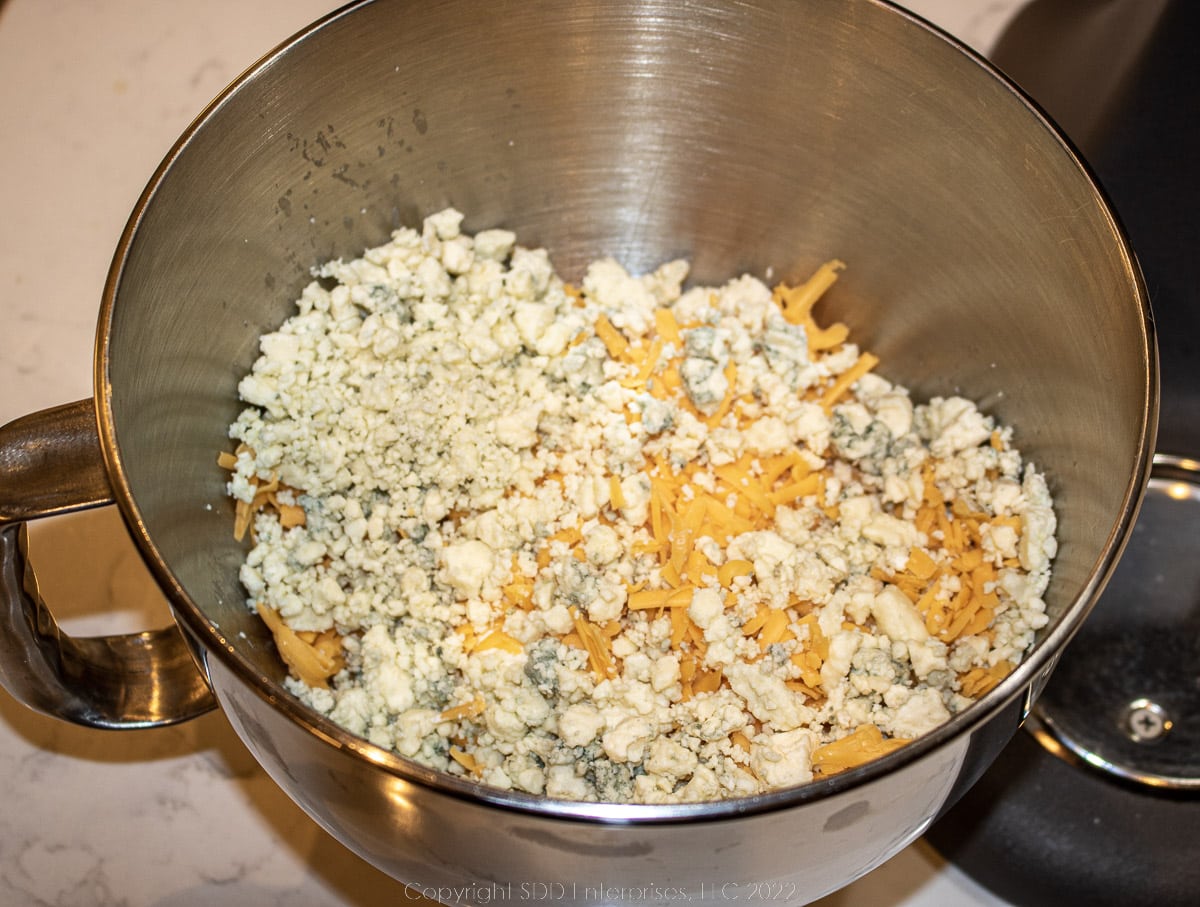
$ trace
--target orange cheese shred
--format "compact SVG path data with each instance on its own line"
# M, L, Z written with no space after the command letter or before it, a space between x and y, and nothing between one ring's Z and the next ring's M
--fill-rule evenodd
M791 288L781 286L776 288L776 296L782 307L785 319L793 324L802 324L810 314L813 307L825 292L837 281L839 272L845 268L845 263L835 259L824 263L803 283Z
M469 701L442 711L439 716L440 721L456 721L466 718L472 718L480 715L486 710L486 704L483 698L478 696Z
M456 746L451 746L449 750L450 757L457 763L473 775L478 776L482 774L482 767L478 762L473 755Z
M624 360L629 348L629 342L625 337L609 320L606 316L600 315L595 324L594 329L596 334L604 344L609 354L613 359Z
M613 661L609 638L598 628L579 613L578 609L572 608L570 612L575 629L587 652L591 669L599 678L608 678L616 675L616 667Z
M329 679L344 667L340 641L335 634L325 636L322 644L318 645L315 638L310 642L287 626L276 611L261 601L256 607L257 613L272 633L280 656L294 675L311 687L327 688Z
M927 580L934 576L938 568L935 560L924 550L918 547L913 547L910 551L906 570L919 580Z
M640 364L638 372L633 376L623 379L619 383L624 387L634 389L643 387L657 368L659 359L664 345L662 338L654 339L648 350L628 350L628 357L637 361L640 356Z
M718 582L725 588L729 588L736 577L747 576L754 574L754 565L750 560L732 559L727 561L718 568L717 573Z
M862 352L854 364L847 370L840 374L821 399L821 406L828 412L854 383L874 368L879 362L878 357L868 352Z
M519 655L524 653L524 648L518 640L499 630L493 630L486 634L473 646L472 651L477 652L493 649L501 649L510 653Z
M811 756L814 774L825 776L848 770L900 748L911 741L906 738L884 738L879 728L872 724L863 724L850 734L838 740L816 748Z

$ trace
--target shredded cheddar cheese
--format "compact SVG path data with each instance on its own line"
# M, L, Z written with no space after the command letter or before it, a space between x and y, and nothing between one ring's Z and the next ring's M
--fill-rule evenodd
M822 407L827 411L831 410L833 406L846 392L852 384L872 369L878 364L878 357L864 351L850 369L838 376L838 377L824 394L821 400Z
M812 759L814 772L820 775L830 775L842 772L894 751L910 741L902 738L884 738L879 728L872 724L863 724L850 734L838 740L819 747L814 751Z
M330 677L338 673L344 666L340 640L336 633L329 631L319 634L292 631L275 611L266 605L259 604L257 612L272 633L281 657L293 673L311 687L326 688Z

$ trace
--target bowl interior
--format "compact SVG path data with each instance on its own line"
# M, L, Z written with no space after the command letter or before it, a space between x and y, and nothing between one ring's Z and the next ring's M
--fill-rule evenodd
M257 337L286 318L312 266L336 256L351 257L448 204L464 212L468 232L500 225L515 230L523 244L546 247L561 274L577 279L588 260L611 254L635 271L686 255L697 281L720 281L744 272L798 280L835 255L850 265L822 307L850 324L859 343L881 356L880 373L911 388L916 398L962 393L1017 429L1016 445L1048 474L1059 510L1061 551L1047 601L1060 636L1108 569L1138 492L1153 431L1154 357L1137 269L1100 193L1052 128L1007 85L970 54L895 9L871 0L726 3L717 0L493 4L485 22L467 0L410 3L379 0L342 11L268 57L203 115L172 153L149 187L118 253L102 320L99 383L131 514L182 615L202 637L232 642L227 657L256 675L277 680L282 672L263 627L246 611L236 572L245 550L232 537L232 513L216 457L239 410L235 384L257 355Z

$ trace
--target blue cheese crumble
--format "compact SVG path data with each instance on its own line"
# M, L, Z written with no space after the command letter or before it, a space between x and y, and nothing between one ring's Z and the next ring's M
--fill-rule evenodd
M249 607L264 616L290 669L289 691L351 732L430 767L500 788L566 799L663 803L737 797L804 783L852 767L927 733L988 691L1018 663L1047 619L1043 599L1056 549L1053 504L1044 477L1012 445L1012 431L959 396L914 403L906 390L875 373L876 358L851 343L844 325L817 326L811 310L843 265L827 262L805 284L772 288L748 275L715 287L685 287L688 263L675 260L639 277L608 258L591 264L577 288L559 278L545 250L523 248L506 229L463 234L461 213L447 208L352 261L333 260L317 269L285 324L261 338L261 354L237 389L246 406L229 431L238 451L221 457L249 548L240 572Z

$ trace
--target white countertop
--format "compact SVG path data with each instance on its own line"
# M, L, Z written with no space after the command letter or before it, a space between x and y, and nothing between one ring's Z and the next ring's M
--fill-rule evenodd
M99 301L113 250L139 192L172 142L209 100L260 55L336 5L326 0L209 0L189 4L152 0L0 0L0 312L0 424L37 409L90 396L93 335ZM31 712L0 691L0 904L66 907L286 904L290 907L357 907L420 902L420 898L359 860L308 819L259 768L219 712L174 728L122 733L77 728ZM78 635L136 631L165 623L168 613L132 547L113 508L38 523L30 529L43 592L67 630ZM946 905L1003 906L919 842L856 884L820 902L824 907L942 907ZM1024 0L913 0L906 4L984 53Z

